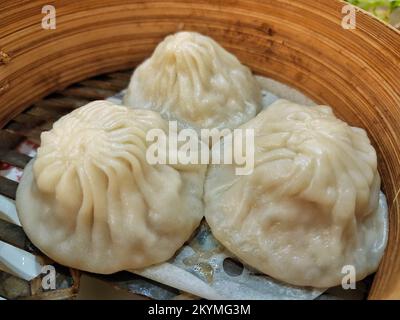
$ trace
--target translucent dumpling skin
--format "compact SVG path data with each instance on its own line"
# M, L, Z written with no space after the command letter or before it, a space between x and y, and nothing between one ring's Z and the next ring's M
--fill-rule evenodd
M376 270L385 249L387 237L387 210L385 197L380 192L380 179L377 169L377 156L364 130L352 127L335 117L331 109L324 106L306 107L283 100L279 100L240 128L253 128L255 132L255 165L253 173L248 176L235 176L235 165L214 165L209 167L205 185L205 214L214 236L243 261L266 274L294 285L328 287L341 284L343 277L354 269L358 281Z
M147 142L146 133L151 129L156 128L167 131L167 124L157 113L147 110L134 110L102 101L96 101L76 110L57 121L51 130L42 134L37 156L26 168L17 192L17 207L20 220L27 235L36 246L54 260L68 266L96 273L110 273L126 269L141 268L167 260L181 247L201 221L203 214L202 196L205 166L192 167L163 165L149 165L146 159Z
M200 128L235 128L254 117L261 106L261 90L255 78L249 69L241 64L236 57L228 52L212 39L194 32L181 32L167 37L157 46L152 56L148 59L135 70L124 98L124 105L150 109L160 112L165 119L172 120L178 120L185 126Z

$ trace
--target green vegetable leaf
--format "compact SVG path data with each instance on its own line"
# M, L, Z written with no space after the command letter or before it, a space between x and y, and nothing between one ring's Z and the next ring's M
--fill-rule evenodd
M400 8L400 0L348 0L346 1L350 3L368 11L372 13L378 17L379 18L387 22L389 21L391 13L395 10L395 9Z

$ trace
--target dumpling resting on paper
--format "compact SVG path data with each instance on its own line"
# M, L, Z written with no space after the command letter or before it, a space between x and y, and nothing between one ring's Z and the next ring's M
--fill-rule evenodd
M202 197L205 166L194 166L159 164L150 165L146 158L146 151L150 142L145 141L147 132L152 129L167 131L167 122L156 113L148 110L134 110L104 101L95 101L70 113L56 122L51 130L42 134L37 156L26 168L17 191L17 207L20 220L27 235L36 246L51 258L64 265L96 273L112 273L120 270L141 268L168 260L182 246L199 224L203 215Z
M249 175L235 176L236 165L213 165L209 167L205 185L205 216L215 237L228 249L243 261L262 272L280 280L296 285L322 287L338 286L347 273L354 271L358 281L376 270L383 254L387 239L387 209L385 197L380 192L380 177L377 170L377 155L364 130L350 126L337 118L328 106L305 107L280 99L240 129L254 129L255 142L254 155L254 171Z

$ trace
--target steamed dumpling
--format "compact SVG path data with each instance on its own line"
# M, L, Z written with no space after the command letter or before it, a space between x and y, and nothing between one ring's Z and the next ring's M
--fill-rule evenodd
M205 166L191 166L149 165L146 159L147 142L146 133L151 129L167 130L167 123L157 113L147 110L134 110L102 101L96 101L76 110L57 121L51 130L42 134L37 157L26 168L17 192L17 208L24 230L35 245L50 257L61 264L96 273L110 273L126 269L141 268L167 260L181 247L201 221L203 214L202 196Z
M344 275L342 268L347 265L355 266L357 281L375 271L383 254L387 238L387 210L385 197L380 192L380 179L377 169L377 156L364 130L352 127L335 117L331 109L325 106L306 107L283 100L279 100L241 128L253 128L255 133L254 170L249 176L235 176L235 165L214 165L209 167L205 187L205 215L215 237L232 252L245 262L264 273L291 284L318 287L328 287L340 284Z
M169 36L157 46L152 56L148 59L135 70L124 98L124 105L155 110L168 120L179 120L183 125L198 128L235 128L253 118L261 107L261 90L255 78L249 69L241 64L236 57L228 52L212 39L194 32L180 32Z

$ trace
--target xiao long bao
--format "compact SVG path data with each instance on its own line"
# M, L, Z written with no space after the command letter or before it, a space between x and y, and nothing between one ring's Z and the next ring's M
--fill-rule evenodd
M167 131L167 122L156 113L148 110L133 110L104 101L95 101L65 116L55 123L51 130L42 134L37 157L27 167L17 191L17 208L24 230L35 245L51 258L62 264L87 271L105 274L127 269L135 269L166 261L182 246L199 224L203 216L203 206L202 201L205 166L165 165L149 165L146 159L147 142L146 133L152 128Z
M167 37L157 46L152 56L139 66L134 72L124 99L124 104L132 107L150 109L160 112L163 117L169 120L179 120L182 126L198 128L226 128L233 129L253 118L261 108L261 90L255 78L249 69L241 64L235 56L228 52L212 39L206 36L193 32L181 32Z
M344 277L343 266L353 266L358 281L376 270L385 249L387 238L387 207L385 197L380 191L380 179L377 169L377 158L376 153L363 129L355 128L336 118L331 109L324 106L306 107L283 100L279 100L240 128L253 128L255 132L255 165L253 173L247 176L235 176L235 165L214 165L209 167L205 187L205 215L215 237L234 254L246 263L268 275L294 285L324 287L339 285Z

